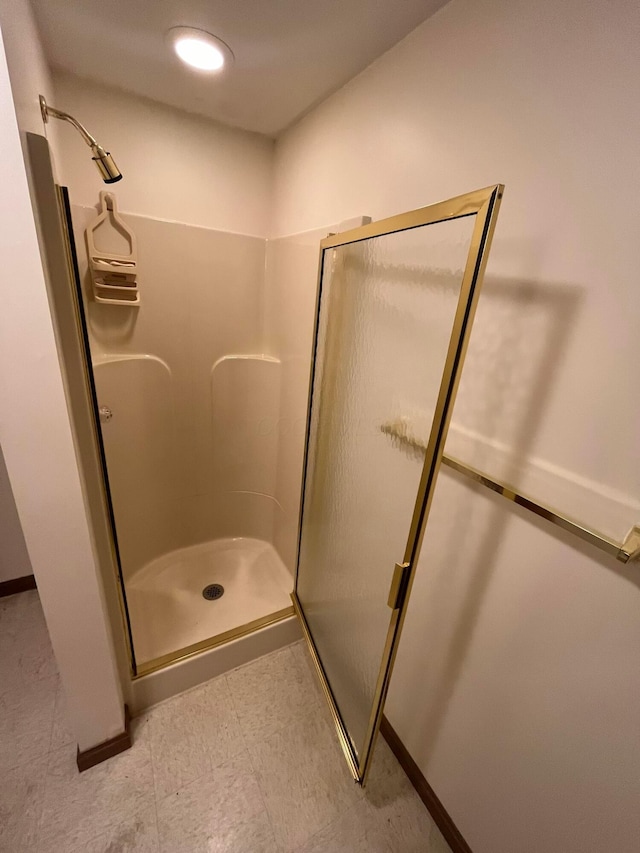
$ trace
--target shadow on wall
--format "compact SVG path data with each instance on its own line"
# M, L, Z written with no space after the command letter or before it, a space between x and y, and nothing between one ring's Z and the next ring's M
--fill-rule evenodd
M453 429L461 416L484 436L490 438L508 421L509 444L513 451L512 470L505 473L506 482L516 481L519 468L528 455L547 404L555 370L570 341L572 327L584 295L578 284L538 282L487 275L453 416ZM467 544L471 537L469 526L477 493L486 490L445 469L445 473L465 483L465 499L452 507L445 540L438 544L438 551L446 555L446 570L434 576L429 594L439 605L430 610L430 633L443 638L441 647L446 653L430 663L425 675L431 683L428 709L417 707L413 724L419 726L423 744L422 757L428 762L461 673L473 638L482 604L495 567L497 555L509 517L496 505L483 525L484 534L480 546L471 551ZM547 534L551 533L579 548L584 547L569 535L530 517L530 513L516 509ZM482 469L483 459L461 459ZM429 534L427 530L423 555L428 548ZM630 576L626 569L616 568L622 575ZM612 562L605 559L602 564L612 569ZM456 595L451 593L451 584L456 585ZM451 436L446 450L451 453Z

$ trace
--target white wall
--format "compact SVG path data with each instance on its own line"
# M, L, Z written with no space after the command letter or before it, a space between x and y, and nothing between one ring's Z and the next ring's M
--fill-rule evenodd
M32 570L14 500L1 448L0 449L0 582L31 575Z
M292 234L364 213L380 218L500 181L506 190L448 448L493 473L513 479L621 540L629 524L640 519L640 403L634 366L640 361L640 344L635 327L640 222L637 208L639 113L633 106L640 98L640 8L630 0L530 4L527 0L455 0L279 139L276 151L274 235ZM441 478L387 707L389 718L476 853L630 851L637 848L640 745L635 709L640 699L640 674L630 650L640 643L638 568L625 568L445 473ZM293 286L316 287L312 277Z
M215 122L64 74L55 75L56 106L75 115L114 157L124 177L114 188L118 194L121 211L256 236L267 236L274 142L266 137L226 127ZM97 172L85 145L72 127L60 127L60 180L69 186L73 204L95 206L99 189L105 188L96 181Z
M53 330L4 49L0 48L0 182L3 188L3 203L0 207L0 251L3 261L3 308L0 317L0 440L46 619L67 699L70 717L80 749L85 750L123 731L123 703L87 519Z
M0 4L0 22L4 35L8 63L11 68L12 93L20 129L42 133L42 122L38 100L39 93L52 98L53 86L50 74L44 59L32 11L27 0L3 0ZM4 462L0 458L0 539L2 550L0 557L0 580L6 580L32 573ZM50 135L50 144L55 145L55 135Z
M14 102L20 130L43 134L43 126L38 97L41 93L49 102L54 100L54 91L52 77L46 62L32 10L28 0L0 0L0 23L2 27ZM55 148L55 128L46 128L50 144Z

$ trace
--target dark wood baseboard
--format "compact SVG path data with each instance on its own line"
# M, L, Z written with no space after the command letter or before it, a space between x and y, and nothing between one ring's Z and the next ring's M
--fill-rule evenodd
M12 595L21 592L36 589L36 582L33 574L22 577L0 582L0 598Z
M102 743L97 746L82 752L78 748L77 757L77 764L79 772L83 772L96 765L130 748L132 744L132 740L130 730L130 716L128 706L125 704L125 730L120 734Z
M381 726L381 732L413 786L425 805L442 834L454 853L472 853L471 849L422 773L420 769L387 719L383 716Z

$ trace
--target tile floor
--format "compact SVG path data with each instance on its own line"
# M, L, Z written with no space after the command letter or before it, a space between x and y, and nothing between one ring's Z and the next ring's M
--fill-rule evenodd
M66 722L64 699L36 591L0 599L0 852L12 853L277 853L448 853L448 848L384 741L380 741L369 784L363 792L351 781L301 642L284 648L150 709L133 721L134 746L128 751L84 773L76 772L74 738Z

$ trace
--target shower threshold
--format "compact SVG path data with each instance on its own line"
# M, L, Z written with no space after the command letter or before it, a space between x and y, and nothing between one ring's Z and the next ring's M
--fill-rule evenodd
M127 596L138 675L145 675L162 667L239 637L292 615L290 596L293 582L290 574L272 545L262 540L241 537L217 539L167 553L146 564L126 582ZM215 583L224 589L224 594L212 599L203 597L203 590Z

